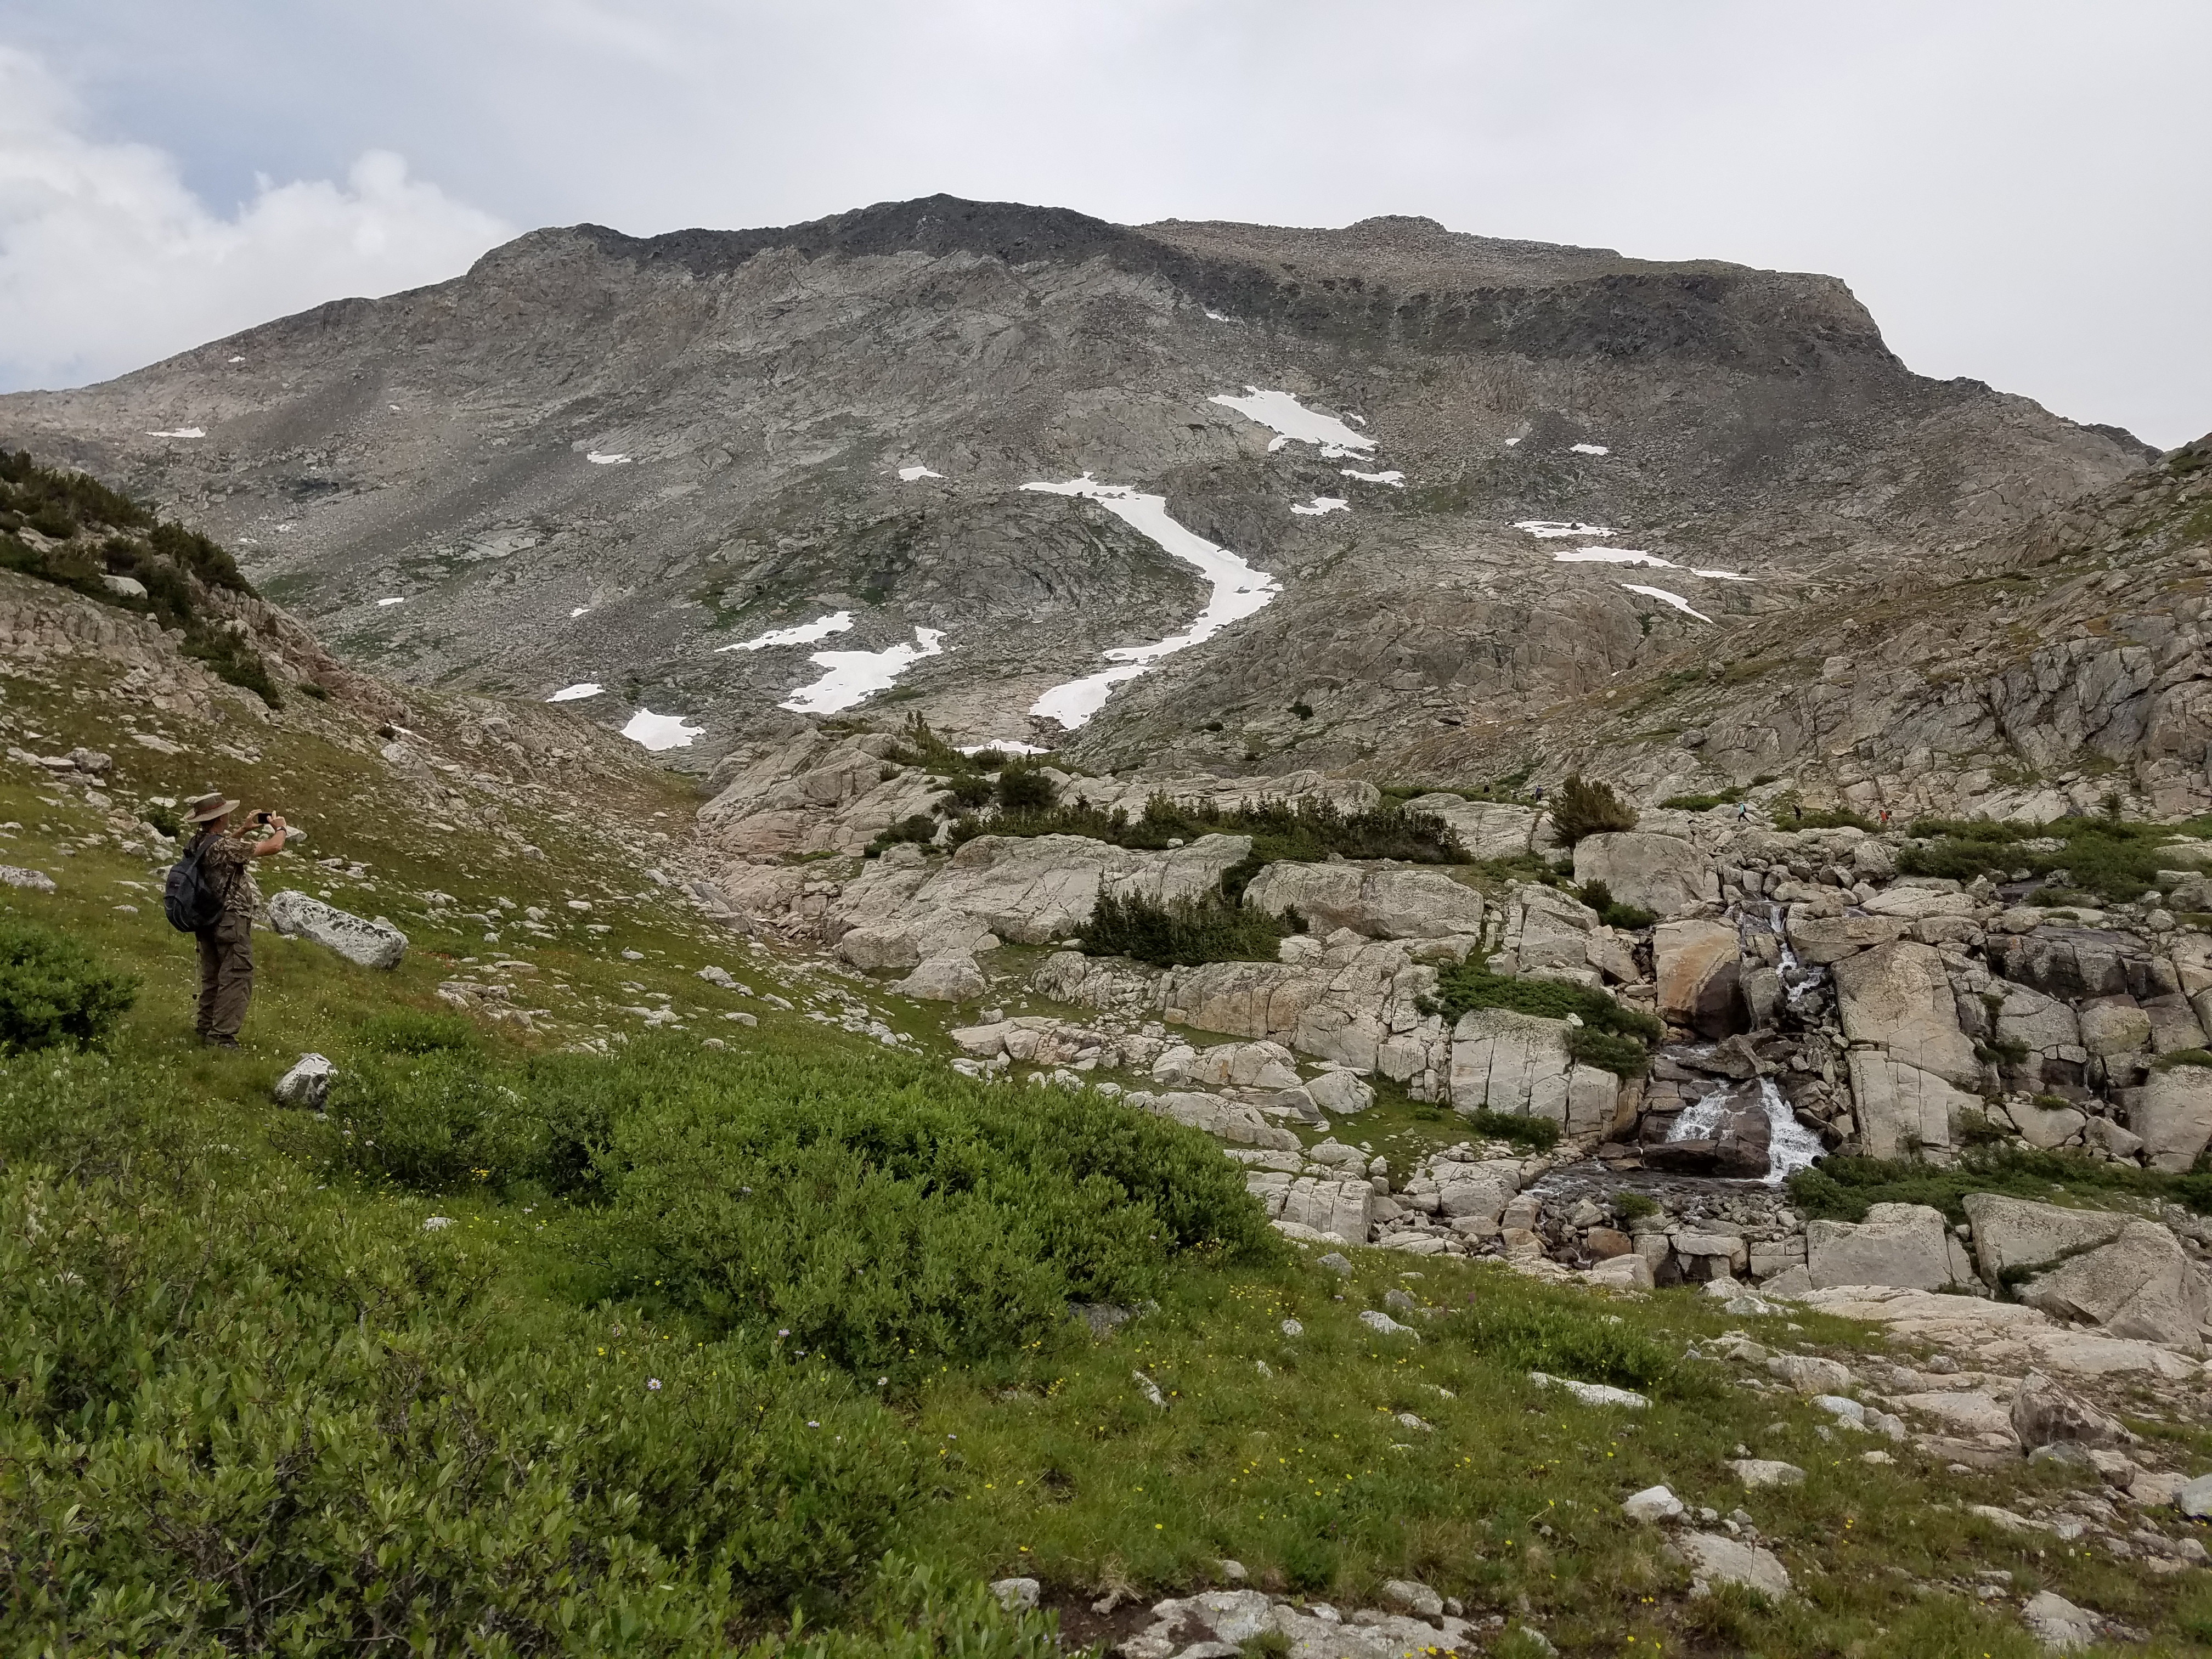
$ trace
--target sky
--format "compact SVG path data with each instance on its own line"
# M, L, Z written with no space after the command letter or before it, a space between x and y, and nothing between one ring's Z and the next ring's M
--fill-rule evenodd
M1867 0L1823 7L1742 0L0 0L0 389L82 384L323 300L442 281L521 229L590 221L633 233L781 224L932 192L1067 206L1129 224L1171 216L1336 226L1382 213L1423 214L1461 231L1834 274L1849 283L1909 366L1935 377L1970 376L2168 447L2212 430L2212 180L2211 8L2202 0Z

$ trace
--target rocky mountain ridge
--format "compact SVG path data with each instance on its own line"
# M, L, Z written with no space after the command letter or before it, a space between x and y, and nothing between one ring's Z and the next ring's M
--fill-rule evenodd
M544 696L565 690L611 725L647 709L698 732L679 764L749 763L824 716L918 709L955 739L1042 741L1099 772L1147 763L1220 775L1318 769L1464 782L1468 769L1553 765L1560 715L1754 630L1822 634L1839 605L2004 566L2043 515L2123 477L2148 453L2124 434L2075 426L1978 385L1912 376L1835 279L1498 241L1399 217L1325 232L1186 222L1127 228L1063 210L930 198L781 229L630 239L596 227L532 233L435 289L319 307L85 391L0 398L0 436L120 476L236 544L255 580L361 660L406 678ZM1204 549L1237 559L1279 591L1188 649L1138 662L1078 731L1030 714L1049 694L1176 636L1215 587ZM1082 476L1131 493L1040 494ZM875 701L838 705L848 684L876 684Z

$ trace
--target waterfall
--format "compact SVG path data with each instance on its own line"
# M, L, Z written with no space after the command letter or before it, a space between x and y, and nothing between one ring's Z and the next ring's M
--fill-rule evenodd
M1711 1139L1729 1112L1730 1089L1723 1085L1704 1096L1678 1115L1666 1136L1668 1142Z
M1810 1166L1824 1149L1819 1135L1799 1122L1775 1081L1770 1076L1759 1079L1759 1089L1770 1126L1769 1170L1764 1179L1766 1185L1778 1185L1791 1173Z

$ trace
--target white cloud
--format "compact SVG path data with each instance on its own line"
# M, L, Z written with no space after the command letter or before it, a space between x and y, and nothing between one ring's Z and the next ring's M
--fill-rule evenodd
M82 114L70 92L35 57L0 46L0 387L69 386L106 377L272 318L346 295L383 294L449 277L513 231L499 220L409 176L404 158L384 149L362 153L344 180L258 181L255 196L224 217L188 190L172 156L146 144L101 141L85 133Z

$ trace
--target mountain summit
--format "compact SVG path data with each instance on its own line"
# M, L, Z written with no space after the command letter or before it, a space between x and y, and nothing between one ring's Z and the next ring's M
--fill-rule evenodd
M120 477L238 548L254 580L366 664L413 680L572 700L702 767L830 714L918 711L956 741L1048 744L1097 769L1162 763L1216 772L1545 767L1559 715L1680 665L1728 658L1753 629L1816 665L1835 609L2008 566L2041 516L2142 465L2152 451L1976 383L1913 375L1837 279L1468 235L1402 216L1322 230L1183 221L1126 228L1069 210L932 196L780 228L630 237L592 225L525 234L451 282L381 299L334 301L85 390L0 398L0 438Z

